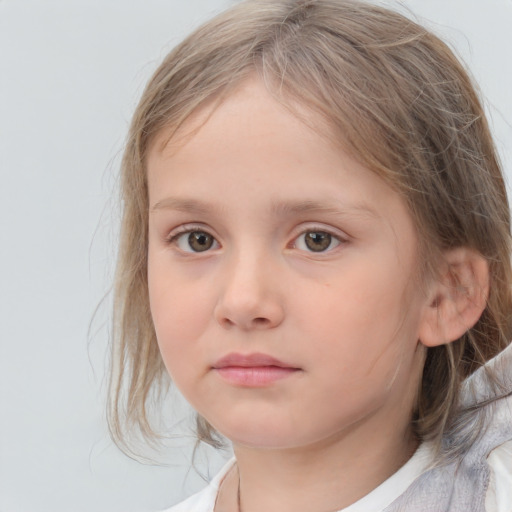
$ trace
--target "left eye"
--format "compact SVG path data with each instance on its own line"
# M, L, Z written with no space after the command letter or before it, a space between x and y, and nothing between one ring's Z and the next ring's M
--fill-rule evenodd
M311 252L325 252L336 247L341 243L340 240L333 235L325 231L317 230L319 231L308 231L301 234L296 240L295 247L299 249Z

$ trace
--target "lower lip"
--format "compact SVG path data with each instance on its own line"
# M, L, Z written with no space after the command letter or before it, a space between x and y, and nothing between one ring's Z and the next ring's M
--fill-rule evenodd
M217 368L216 371L222 378L231 383L236 385L248 387L261 387L266 386L275 382L289 377L299 371L297 368L287 368L275 366L245 367L239 367L233 366L229 367Z

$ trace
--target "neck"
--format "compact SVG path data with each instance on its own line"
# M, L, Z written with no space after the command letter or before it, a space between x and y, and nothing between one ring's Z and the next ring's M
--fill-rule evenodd
M383 436L373 436L379 439L366 438L365 442L357 442L351 432L346 432L339 438L326 440L308 448L281 450L258 450L242 446L234 446L238 467L228 475L223 483L215 512L255 512L263 510L270 512L333 512L346 507L363 497L393 474L411 457L417 447L417 442L409 435L398 435L394 432L394 438L389 437L383 442ZM239 495L240 506L236 503Z

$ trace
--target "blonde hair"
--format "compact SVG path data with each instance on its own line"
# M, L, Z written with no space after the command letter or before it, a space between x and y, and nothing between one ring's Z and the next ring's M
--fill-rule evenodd
M451 51L440 39L406 17L386 9L353 0L248 0L232 7L194 32L167 56L148 84L134 114L123 159L121 185L123 212L115 291L112 367L108 421L115 440L127 450L126 432L136 430L149 440L156 436L147 415L152 393L166 386L166 372L159 353L149 307L147 278L148 200L145 158L149 145L164 127L174 133L190 115L214 97L219 101L248 76L258 74L275 97L294 112L294 105L306 107L328 121L332 131L358 160L393 186L406 200L418 231L425 272L433 271L432 263L447 249L464 246L480 252L489 262L491 285L487 306L478 323L457 341L428 349L413 427L419 439L438 442L448 430L461 427L453 422L462 380L505 347L511 333L511 283L509 211L503 177L484 112L468 75ZM215 432L198 416L198 437L211 444L216 444Z

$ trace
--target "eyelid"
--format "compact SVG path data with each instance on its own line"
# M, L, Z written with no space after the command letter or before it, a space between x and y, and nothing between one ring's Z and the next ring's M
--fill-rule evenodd
M165 237L165 242L169 245L174 246L179 252L187 254L201 254L201 251L186 250L179 247L177 242L181 236L195 232L203 232L212 237L216 246L208 249L203 252L207 253L220 247L220 243L215 235L212 234L212 230L207 226L197 223L187 223L172 229Z
M328 234L339 242L335 247L322 251L317 252L318 255L329 253L335 249L341 244L345 244L349 242L350 238L347 234L335 228L323 225L317 224L306 225L308 226L301 225L294 235L290 244L292 248L296 248L296 243L299 237L307 233L314 232L323 232ZM314 254L314 251L307 251Z

